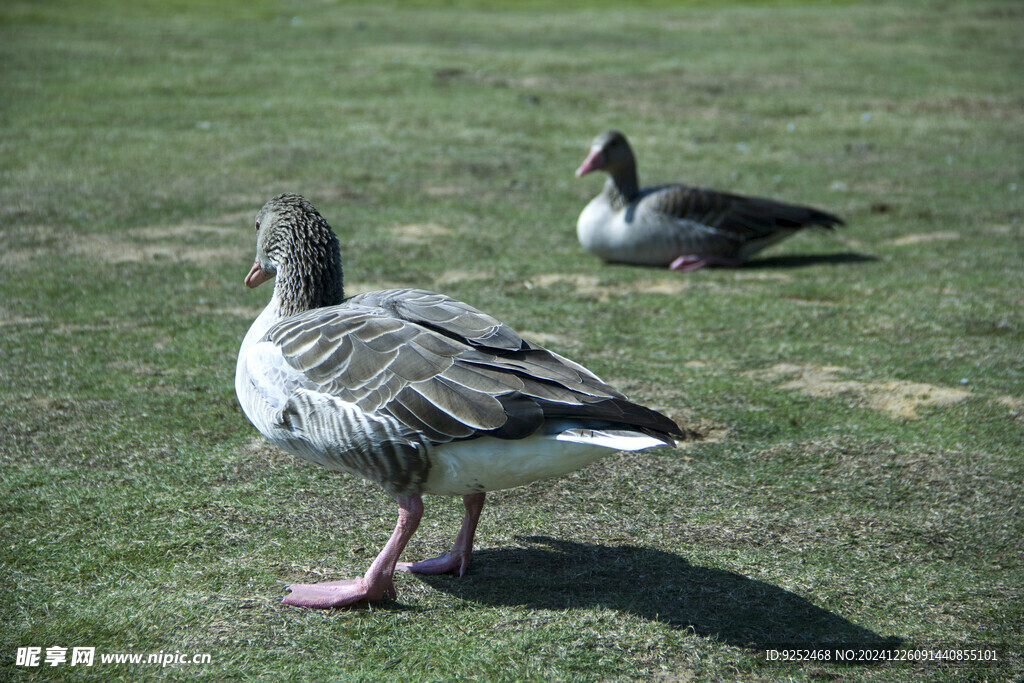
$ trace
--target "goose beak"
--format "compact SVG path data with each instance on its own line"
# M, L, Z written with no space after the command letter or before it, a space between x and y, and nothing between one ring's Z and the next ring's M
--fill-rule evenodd
M254 288L271 279L272 275L267 273L261 268L258 260L256 260L244 280L245 285L249 288Z
M587 157L575 172L576 177L581 177L593 171L601 169L605 166L605 161L600 148L596 147L591 149Z

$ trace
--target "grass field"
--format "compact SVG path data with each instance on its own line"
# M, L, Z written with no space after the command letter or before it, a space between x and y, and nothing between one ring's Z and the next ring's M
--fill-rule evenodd
M0 545L0 678L219 680L1011 680L1024 675L1024 507L1024 173L1024 5L1014 2L644 3L626 12L615 3L506 3L112 2L6 2L0 5ZM232 379L238 343L270 293L241 285L254 253L251 219L267 198L284 190L306 195L341 237L349 293L399 285L441 290L496 315L702 435L681 448L610 457L568 477L491 495L483 516L473 565L465 579L397 576L398 601L365 609L314 612L280 605L284 584L361 574L391 531L397 507L371 484L321 471L265 446L236 405ZM572 177L594 134L613 126L631 136L643 182L681 180L819 206L847 219L837 234L800 234L743 268L678 273L601 264L576 243L575 218L602 181ZM781 643L876 642L891 639L908 647L1000 647L1001 664L783 665L766 661L765 648ZM446 550L462 516L459 501L431 498L408 560ZM96 647L95 666L16 666L17 648ZM210 663L160 666L100 663L99 653L210 653Z

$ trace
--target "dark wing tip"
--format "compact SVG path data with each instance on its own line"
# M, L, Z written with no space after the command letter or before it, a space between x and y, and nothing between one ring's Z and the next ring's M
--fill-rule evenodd
M825 212L823 211L815 210L811 221L808 221L809 224L819 225L828 229L832 229L836 227L845 226L846 224L844 220L836 215Z

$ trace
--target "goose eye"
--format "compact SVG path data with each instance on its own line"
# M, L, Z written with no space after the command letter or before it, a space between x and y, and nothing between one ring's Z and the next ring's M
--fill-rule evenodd
M260 227L260 223L261 222L257 221L255 223L255 228L257 232L259 231Z

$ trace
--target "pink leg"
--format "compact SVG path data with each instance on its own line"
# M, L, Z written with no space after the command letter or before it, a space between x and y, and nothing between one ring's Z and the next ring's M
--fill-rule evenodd
M292 584L286 587L292 591L282 599L285 604L307 607L327 608L344 606L362 601L374 602L383 600L386 595L394 599L396 593L392 579L398 558L418 526L423 513L422 499L418 494L410 497L398 497L399 517L394 532L363 577L315 584Z
M486 493L477 493L463 496L463 501L466 512L459 532L449 552L437 557L414 563L401 563L396 567L400 570L424 574L434 574L455 573L461 577L465 574L471 555L474 535L485 500Z
M711 257L703 257L692 255L683 255L676 258L669 266L669 270L680 271L686 271L695 270L707 266L716 265L730 267L737 267L742 264L742 260L737 258Z

